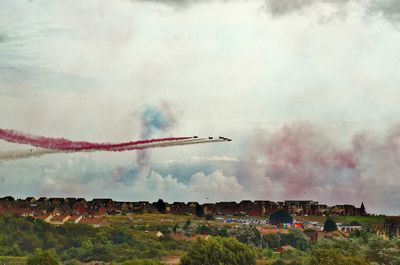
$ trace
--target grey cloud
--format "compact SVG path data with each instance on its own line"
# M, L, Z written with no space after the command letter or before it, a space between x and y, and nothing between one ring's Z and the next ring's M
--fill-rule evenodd
M291 0L287 1L283 0L268 0L266 1L266 5L268 12L272 15L277 16L281 16L298 11L311 6L317 3L317 1L313 0Z
M371 0L360 2L353 0L265 0L266 10L267 13L274 17L280 17L294 13L301 12L314 7L321 4L329 5L339 11L334 14L338 15L342 15L347 12L346 7L348 4L353 3L360 5L359 7L365 11L367 15L380 16L392 23L399 22L400 18L400 2L396 0L389 0L385 1L379 0Z
M378 0L371 0L371 1L368 7L368 11L372 14L381 16L387 20L391 22L399 22L400 20L400 2L397 0L384 0L386 1Z

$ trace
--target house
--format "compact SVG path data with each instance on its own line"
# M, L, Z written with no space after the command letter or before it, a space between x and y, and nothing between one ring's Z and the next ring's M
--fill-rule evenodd
M187 208L186 213L194 215L196 215L196 209L199 205L199 203L195 202L188 202L187 204Z
M87 212L88 215L95 216L103 216L107 215L107 209L105 207L101 206L98 208L89 209Z
M69 215L57 215L52 217L49 221L50 224L55 225L57 226L62 225L70 219L72 217Z
M49 214L43 214L45 215L41 215L35 216L35 219L41 220L45 222L48 222L49 223L51 219L52 217L53 219L53 215Z
M328 212L328 206L324 204L319 204L314 206L315 208L315 215L326 215Z
M35 203L36 203L36 199L33 197L28 197L24 200L27 202L32 203L30 204Z
M243 215L254 216L259 216L259 217L263 216L264 212L265 212L265 208L263 209L262 205L259 204L251 201L249 200L242 200L238 205L238 210L239 214Z
M125 213L132 212L133 208L133 203L131 202L120 202L117 204L119 204L118 208L121 213Z
M63 204L65 201L65 199L63 198L49 198L48 201L50 205L56 207L54 206L59 206Z
M72 203L72 213L78 215L87 215L88 213L88 204L86 200L82 198L78 198L77 200Z
M48 198L46 197L40 197L37 201L37 205L40 206L51 206L51 203L50 203Z
M102 207L103 207L106 209L106 213L110 214L115 213L116 213L117 209L116 204L112 199L94 199L88 203L88 209L91 210L97 210Z
M0 199L0 208L12 208L14 204L14 200L15 201L13 197L9 196L5 197Z
M337 206L333 206L330 210L330 213L336 215L344 215L345 210L343 205L335 205Z
M286 200L284 203L286 208L287 208L289 213L299 215L308 214L306 215L314 214L313 212L315 208L314 206L318 204L317 202L310 200Z
M155 206L151 204L147 201L138 201L140 202L135 202L133 203L134 211L139 212L145 212L143 213L152 212L157 212L157 210Z
M77 224L78 223L82 220L83 216L81 215L73 215L65 222L69 223L73 223Z
M185 214L187 210L186 210L187 208L185 203L183 202L174 202L170 207L171 209L171 213L178 214Z
M204 212L205 215L214 215L215 213L215 204L211 203L206 203L202 205Z
M231 201L229 202L219 202L215 204L215 211L217 215L233 215L237 213L238 211L237 207L237 203L235 201Z
M257 205L257 206L261 208L262 214L261 216L268 216L272 213L277 211L278 210L278 206L275 202L269 201L257 200L253 202Z
M0 208L0 214L7 215L12 215L18 217L25 217L32 216L34 215L32 210L29 208L23 208L20 207L16 208Z

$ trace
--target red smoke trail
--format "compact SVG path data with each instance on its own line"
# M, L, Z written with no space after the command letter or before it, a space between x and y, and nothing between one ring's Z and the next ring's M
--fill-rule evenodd
M105 150L99 149L84 149L77 151L64 150L50 149L37 148L26 150L19 150L0 153L0 160L13 160L34 157L39 157L43 155L50 154L62 153L83 152L94 152L101 151L118 152L138 150L142 150L152 148L160 148L176 146L189 145L208 143L219 142L223 142L224 140L219 139L197 138L188 138L190 139L167 141L158 142L154 142L143 144L137 144Z
M0 139L10 142L14 143L31 145L37 147L48 149L67 151L87 151L91 150L96 151L118 151L115 149L121 149L122 152L125 147L133 148L135 145L139 145L157 143L185 140L191 139L193 137L184 137L166 138L146 140L135 141L112 144L113 143L94 143L82 141L73 141L62 138L54 138L39 136L35 136L15 131L14 130L0 129Z

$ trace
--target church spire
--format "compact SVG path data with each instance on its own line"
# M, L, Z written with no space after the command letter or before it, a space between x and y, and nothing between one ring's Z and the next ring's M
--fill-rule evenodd
M363 201L360 208L360 214L361 216L365 216L366 214L366 212L365 207Z

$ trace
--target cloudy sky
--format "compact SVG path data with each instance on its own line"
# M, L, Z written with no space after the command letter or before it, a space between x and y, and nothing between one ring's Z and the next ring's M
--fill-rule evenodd
M329 204L366 204L367 211L375 213L400 214L400 76L400 2L395 0L256 0L252 1L230 0L142 0L87 0L83 1L1 0L0 8L0 128L13 129L33 134L101 142L114 142L157 137L202 135L225 136L233 138L233 142L152 150L145 153L97 153L48 155L43 157L0 162L0 196L61 196L110 197L117 200L126 200L209 201L255 199L269 200L310 199ZM17 149L21 146L0 142L1 151Z

